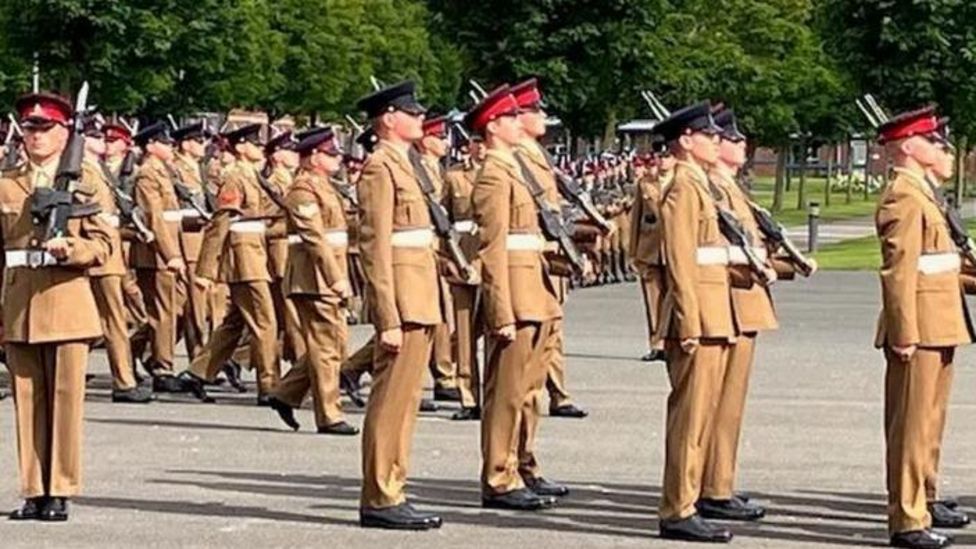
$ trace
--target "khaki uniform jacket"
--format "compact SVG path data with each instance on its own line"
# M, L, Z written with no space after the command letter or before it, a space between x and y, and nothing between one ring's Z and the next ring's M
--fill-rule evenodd
M163 161L155 157L149 156L138 169L135 176L135 203L143 209L148 227L155 234L155 239L150 243L135 241L132 246L130 262L134 268L145 269L164 270L168 261L182 256L180 243L181 223L179 216L180 205L171 180Z
M473 213L472 193L478 169L474 167L468 168L458 166L446 171L444 180L445 186L443 194L443 204L454 222L473 221ZM460 237L460 245L463 252L470 262L476 258L480 244L477 232L461 232Z
M111 227L96 214L88 217L69 219L68 234L74 243L69 258L58 265L33 269L25 267L6 267L6 254L0 257L0 269L3 273L2 313L5 342L40 343L92 339L102 335L101 321L86 271L105 263L113 253ZM40 248L44 227L33 225L30 213L31 197L33 190L33 166L25 165L17 169L3 173L0 179L0 241L5 252ZM76 201L88 203L93 200L96 191L90 183L83 180L74 191Z
M326 296L339 298L332 288L337 282L348 279L346 255L347 245L331 245L327 238L327 232L342 233L347 231L344 201L325 176L309 171L300 171L286 197L288 209L288 230L302 240L290 247L284 283L289 296L297 294Z
M446 322L445 309L446 297L439 282L434 243L429 247L393 247L392 240L395 232L416 229L432 230L428 207L406 153L385 141L381 141L366 163L358 187L361 212L359 244L363 266L368 283L367 298L372 307L374 325L378 331L393 329L407 323L431 326Z
M519 143L515 150L515 154L524 161L530 172L534 175L535 179L545 191L545 200L549 206L559 212L562 201L562 196L558 188L555 175L543 153L540 144L534 140L526 139ZM551 282L556 291L560 303L564 303L568 295L568 280L564 277L553 274ZM561 253L556 242L547 242L547 252ZM521 179L521 169L518 175Z
M539 322L561 318L562 312L557 292L550 277L547 264L541 250L509 250L508 241L510 235L534 235L542 240L536 204L522 180L521 170L511 153L492 149L488 154L474 186L473 199L475 218L480 228L480 243L479 257L481 264L486 316L489 327L495 329L521 321Z
M193 216L194 223L185 224L180 235L182 247L186 262L197 262L203 242L203 220L196 218L198 211L185 211L185 215ZM199 165L196 160L184 155L178 154L173 164L174 168L178 173L183 184L195 194L204 195L204 188Z
M921 178L907 171L896 169L894 178L883 191L875 217L877 232L881 241L882 263L880 274L882 290L882 306L875 343L876 347L891 346L950 347L973 342L973 332L963 300L959 269L930 268L926 263L926 256L957 253L944 217L927 183Z
M288 231L288 223L286 213L262 190L262 206L267 215L272 217L267 235L267 240L269 264L269 270L272 278L276 279L284 277L288 261L289 246L287 241ZM272 188L276 190L281 197L285 197L292 183L293 177L290 171L283 167L276 167L267 179Z
M270 282L266 244L266 232L244 231L242 224L255 225L266 224L266 217L262 204L262 191L256 178L256 167L245 161L239 161L226 169L217 200L217 210L204 235L204 240L196 271L197 276L226 283L238 283L264 281Z
M106 276L124 276L127 272L127 266L124 258L120 225L119 213L114 196L109 186L113 183L106 179L101 167L94 161L86 159L82 167L82 180L94 190L92 201L100 205L101 211L98 215L105 221L111 240L111 253L103 264L89 269L88 274L93 277Z
M710 248L728 248L728 243L720 232L714 200L707 188L707 176L698 166L679 161L672 184L666 190L662 207L662 217L664 222L665 258L668 291L662 306L662 336L673 339L708 338L734 340L735 332L732 310L728 266L721 264L699 264L698 257L700 252Z
M631 233L628 252L637 270L642 274L650 268L663 266L664 255L663 250L663 223L661 217L661 203L662 193L658 179L646 174L638 183L635 190L635 203L631 213Z

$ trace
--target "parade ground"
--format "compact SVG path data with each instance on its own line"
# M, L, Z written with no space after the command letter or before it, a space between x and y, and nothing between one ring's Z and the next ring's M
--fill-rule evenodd
M658 540L656 511L663 461L664 408L669 386L663 364L638 361L646 346L640 292L634 283L575 291L567 305L566 344L570 387L576 402L591 412L585 420L544 418L539 449L546 477L569 484L573 492L557 509L532 515L481 509L479 494L479 423L449 421L452 409L422 416L416 433L408 490L419 507L443 514L444 528L429 533L402 533L359 529L360 439L316 435L310 410L299 411L302 432L288 432L271 410L254 406L254 393L239 395L214 391L219 403L207 406L179 396L165 396L151 406L110 404L108 367L101 350L94 354L90 371L96 375L87 400L84 496L73 500L72 520L65 524L0 522L0 547L541 547L678 547ZM756 524L732 524L736 547L825 547L885 545L882 356L871 346L880 297L876 273L827 272L806 281L778 285L775 290L782 326L779 332L761 335L740 454L739 488L769 508L768 519ZM976 367L976 351L967 348L959 355L943 461L943 492L960 498L967 510L976 505ZM17 487L12 401L0 401L0 506L13 509L20 503ZM960 545L976 545L976 528L956 536ZM353 328L354 346L368 338L369 327ZM347 404L350 422L362 425L362 411Z

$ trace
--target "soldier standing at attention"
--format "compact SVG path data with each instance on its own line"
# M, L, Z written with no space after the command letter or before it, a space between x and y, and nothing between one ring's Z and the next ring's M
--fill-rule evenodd
M636 199L632 212L630 246L630 256L640 278L640 282L645 309L648 335L648 353L642 357L643 361L665 361L664 342L657 329L660 321L661 305L665 292L665 278L663 240L663 223L660 210L662 193L660 178L660 158L649 155L635 159Z
M13 389L19 457L20 488L26 502L9 516L13 520L67 521L68 515L67 499L80 493L85 386L85 374L91 342L103 333L87 270L105 264L112 252L110 229L91 203L96 190L86 181L72 182L65 192L71 193L71 212L63 235L46 235L47 223L32 223L32 203L41 192L54 192L60 157L69 144L72 108L64 98L44 92L21 97L15 105L24 133L24 146L29 162L1 175L0 197L4 209L0 218L0 237L3 243L2 324L6 353L6 361Z
M883 350L887 364L885 380L885 425L888 501L888 524L891 546L915 548L948 547L953 539L932 530L932 518L927 507L927 479L937 468L939 423L949 395L956 347L973 342L973 331L960 290L960 255L954 245L942 209L946 207L938 190L925 176L940 160L940 148L946 146L932 107L895 116L879 128L879 137L894 165L893 175L882 194L876 214L876 227L881 242L882 262L881 270L882 306L875 345Z
M554 495L539 495L533 486L550 491L561 487L536 476L539 468L531 448L525 445L535 437L524 435L525 430L534 429L530 422L537 417L537 397L546 376L545 347L563 314L544 254L546 242L539 227L539 211L514 150L523 137L518 103L508 86L502 86L487 96L468 115L467 121L472 130L484 136L488 151L473 191L474 217L480 229L480 248L487 329L489 334L482 427L482 503L484 507L531 511L552 507L556 502ZM533 474L525 475L526 455L531 456ZM537 193L545 193L536 181Z
M376 334L372 376L373 382L364 422L362 446L363 470L360 522L363 527L421 530L441 527L441 516L419 511L407 500L404 492L412 440L423 387L423 374L431 355L434 331L446 318L446 296L442 295L435 255L435 239L428 206L408 156L412 144L423 136L422 126L425 110L415 99L413 82L404 82L376 92L359 100L357 107L368 115L379 141L374 152L368 159L358 186L362 215L360 231L360 251L368 284L367 297Z
M666 440L664 475L659 511L661 538L706 542L729 542L733 536L727 529L708 523L696 510L708 448L702 442L708 440L715 417L730 346L735 339L729 272L729 246L719 228L716 208L705 170L717 161L720 128L716 127L710 113L710 105L706 102L678 110L657 125L654 131L669 146L677 161L674 180L665 193L661 212L664 223L665 259L668 291L661 320L664 333L671 390L667 403Z

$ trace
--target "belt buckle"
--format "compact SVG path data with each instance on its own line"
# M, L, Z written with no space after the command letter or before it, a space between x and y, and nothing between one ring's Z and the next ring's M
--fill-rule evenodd
M27 253L27 261L28 267L32 269L36 269L44 265L44 252L36 250L28 250Z

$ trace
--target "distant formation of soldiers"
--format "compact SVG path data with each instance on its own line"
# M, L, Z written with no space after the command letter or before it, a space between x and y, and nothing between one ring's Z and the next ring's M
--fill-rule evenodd
M480 93L462 121L469 135L452 151L453 118L426 112L409 81L378 89L356 104L370 122L355 139L364 156L344 150L332 125L295 130L248 122L218 133L205 122L152 122L137 130L122 119L105 119L87 109L87 85L73 104L53 93L28 93L16 103L19 140L7 139L0 190L3 255L3 333L15 404L23 505L10 519L67 521L68 499L79 493L85 372L90 346L101 340L111 366L113 402L149 404L157 393L188 393L207 403L218 381L243 393L242 368L255 370L258 405L271 408L290 429L301 429L295 412L310 395L318 434L360 435L343 413L341 393L366 410L362 431L361 526L413 530L440 528L442 518L416 508L404 494L416 415L446 400L461 403L452 420L481 420L483 507L532 512L553 507L571 490L544 476L536 444L544 394L549 393L549 416L586 417L567 391L562 309L571 288L638 280L645 305L648 345L644 361L665 361L672 389L667 404L666 446L659 530L664 539L728 543L733 534L711 520L756 521L765 509L735 490L737 451L757 336L779 326L769 290L774 281L814 274L817 264L799 253L740 183L748 145L732 110L704 102L660 115L648 150L580 159L554 158L544 143L547 115L538 81L531 79ZM897 175L882 197L877 224L882 239L884 304L877 341L888 359L886 406L890 531L895 547L945 547L951 540L930 527L964 527L970 519L937 494L938 463L954 346L973 340L959 292L962 247L937 185L952 175L952 154L943 135L945 124L927 109L885 121L878 133L895 158ZM349 323L372 323L375 335L353 354L348 350ZM434 380L433 401L423 398L426 369ZM365 373L372 377L368 400L359 393ZM181 342L190 359L184 367L175 357Z

